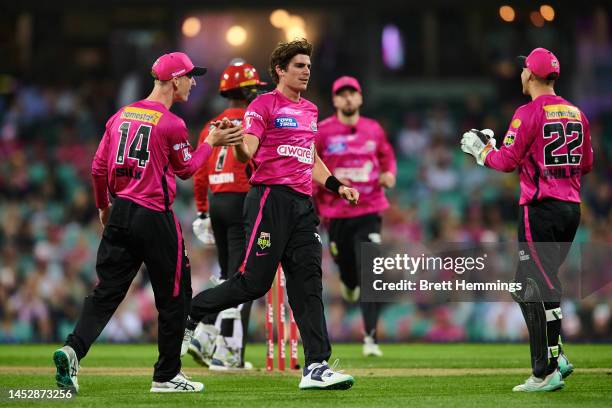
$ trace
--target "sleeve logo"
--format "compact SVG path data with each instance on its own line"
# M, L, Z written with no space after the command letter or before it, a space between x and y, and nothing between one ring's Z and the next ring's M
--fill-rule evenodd
M516 133L512 132L508 132L505 137L503 141L504 146L509 147L514 143L516 135Z
M521 125L522 122L521 121L518 117L511 122L511 127L515 129L518 129Z

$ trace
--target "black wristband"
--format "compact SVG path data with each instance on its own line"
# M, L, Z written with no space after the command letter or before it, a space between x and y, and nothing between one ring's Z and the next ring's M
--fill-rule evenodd
M325 183L325 187L329 190L333 192L338 194L339 192L339 188L344 185L334 176L332 175L327 178L327 179Z
M203 219L205 219L209 217L208 212L201 212L199 213L198 214L198 218Z

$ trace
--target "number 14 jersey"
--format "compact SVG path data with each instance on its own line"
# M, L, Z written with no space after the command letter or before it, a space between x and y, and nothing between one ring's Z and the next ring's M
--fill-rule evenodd
M485 166L510 173L518 167L519 171L521 194L519 204L523 205L549 198L570 202L580 203L580 188L581 176L591 171L593 163L593 154L588 120L584 114L575 106L561 97L554 95L542 95L517 109L513 117L508 130L498 151L493 151L486 156Z
M95 198L97 208L105 208L108 204L107 190L112 196L121 197L153 210L160 211L169 211L176 195L175 175L182 179L186 179L192 176L210 156L212 149L206 142L194 151L188 142L188 132L183 120L171 112L162 103L142 100L122 108L108 120L105 132L92 163L92 170Z

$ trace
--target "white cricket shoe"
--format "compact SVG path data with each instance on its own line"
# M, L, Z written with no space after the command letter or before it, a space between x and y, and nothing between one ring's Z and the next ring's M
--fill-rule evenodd
M543 379L536 377L532 375L522 384L515 386L513 389L514 392L537 392L554 391L563 388L565 384L560 373L559 369L557 369Z
M187 328L185 328L184 336L182 341L181 348L180 356L182 357L183 356L187 353L188 349L193 337L194 331Z
M225 338L219 335L217 339L215 351L209 366L210 370L217 371L234 371L253 370L253 365L249 362L242 363L242 349L229 347Z
M196 328L191 342L188 347L188 352L194 359L196 363L206 367L210 366L216 346L216 339L219 334L219 330L213 325L204 324L200 322Z
M377 344L372 336L365 336L364 338L363 351L363 355L367 357L371 356L378 357L382 357L383 353L380 349L379 345Z
M341 282L341 292L342 296L346 301L350 303L354 303L358 301L360 297L360 287L358 286L352 289L350 289Z
M192 392L202 392L204 389L204 384L199 382L191 381L180 371L174 378L166 382L159 382L153 381L150 391L152 393L169 393Z
M56 383L60 389L71 389L77 394L79 389L77 378L79 367L79 361L73 348L69 346L64 346L61 348L56 350L53 355L53 360L56 367Z
M345 374L342 372L334 371L338 364L338 360L337 358L331 368L326 361L319 363L313 363L304 368L302 378L299 384L299 389L314 389L337 390L345 390L351 388L354 383L354 379L351 375Z

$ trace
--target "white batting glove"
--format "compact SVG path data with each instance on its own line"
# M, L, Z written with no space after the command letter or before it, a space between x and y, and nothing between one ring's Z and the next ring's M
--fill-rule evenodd
M483 167L487 156L492 150L497 150L495 146L496 142L494 138L493 139L494 133L491 129L485 129L481 131L476 129L473 129L464 133L461 142L461 147L462 151L475 157L476 162Z
M197 238L203 243L207 245L215 245L215 240L211 225L210 219L207 213L202 213L193 221L192 225L193 231Z

